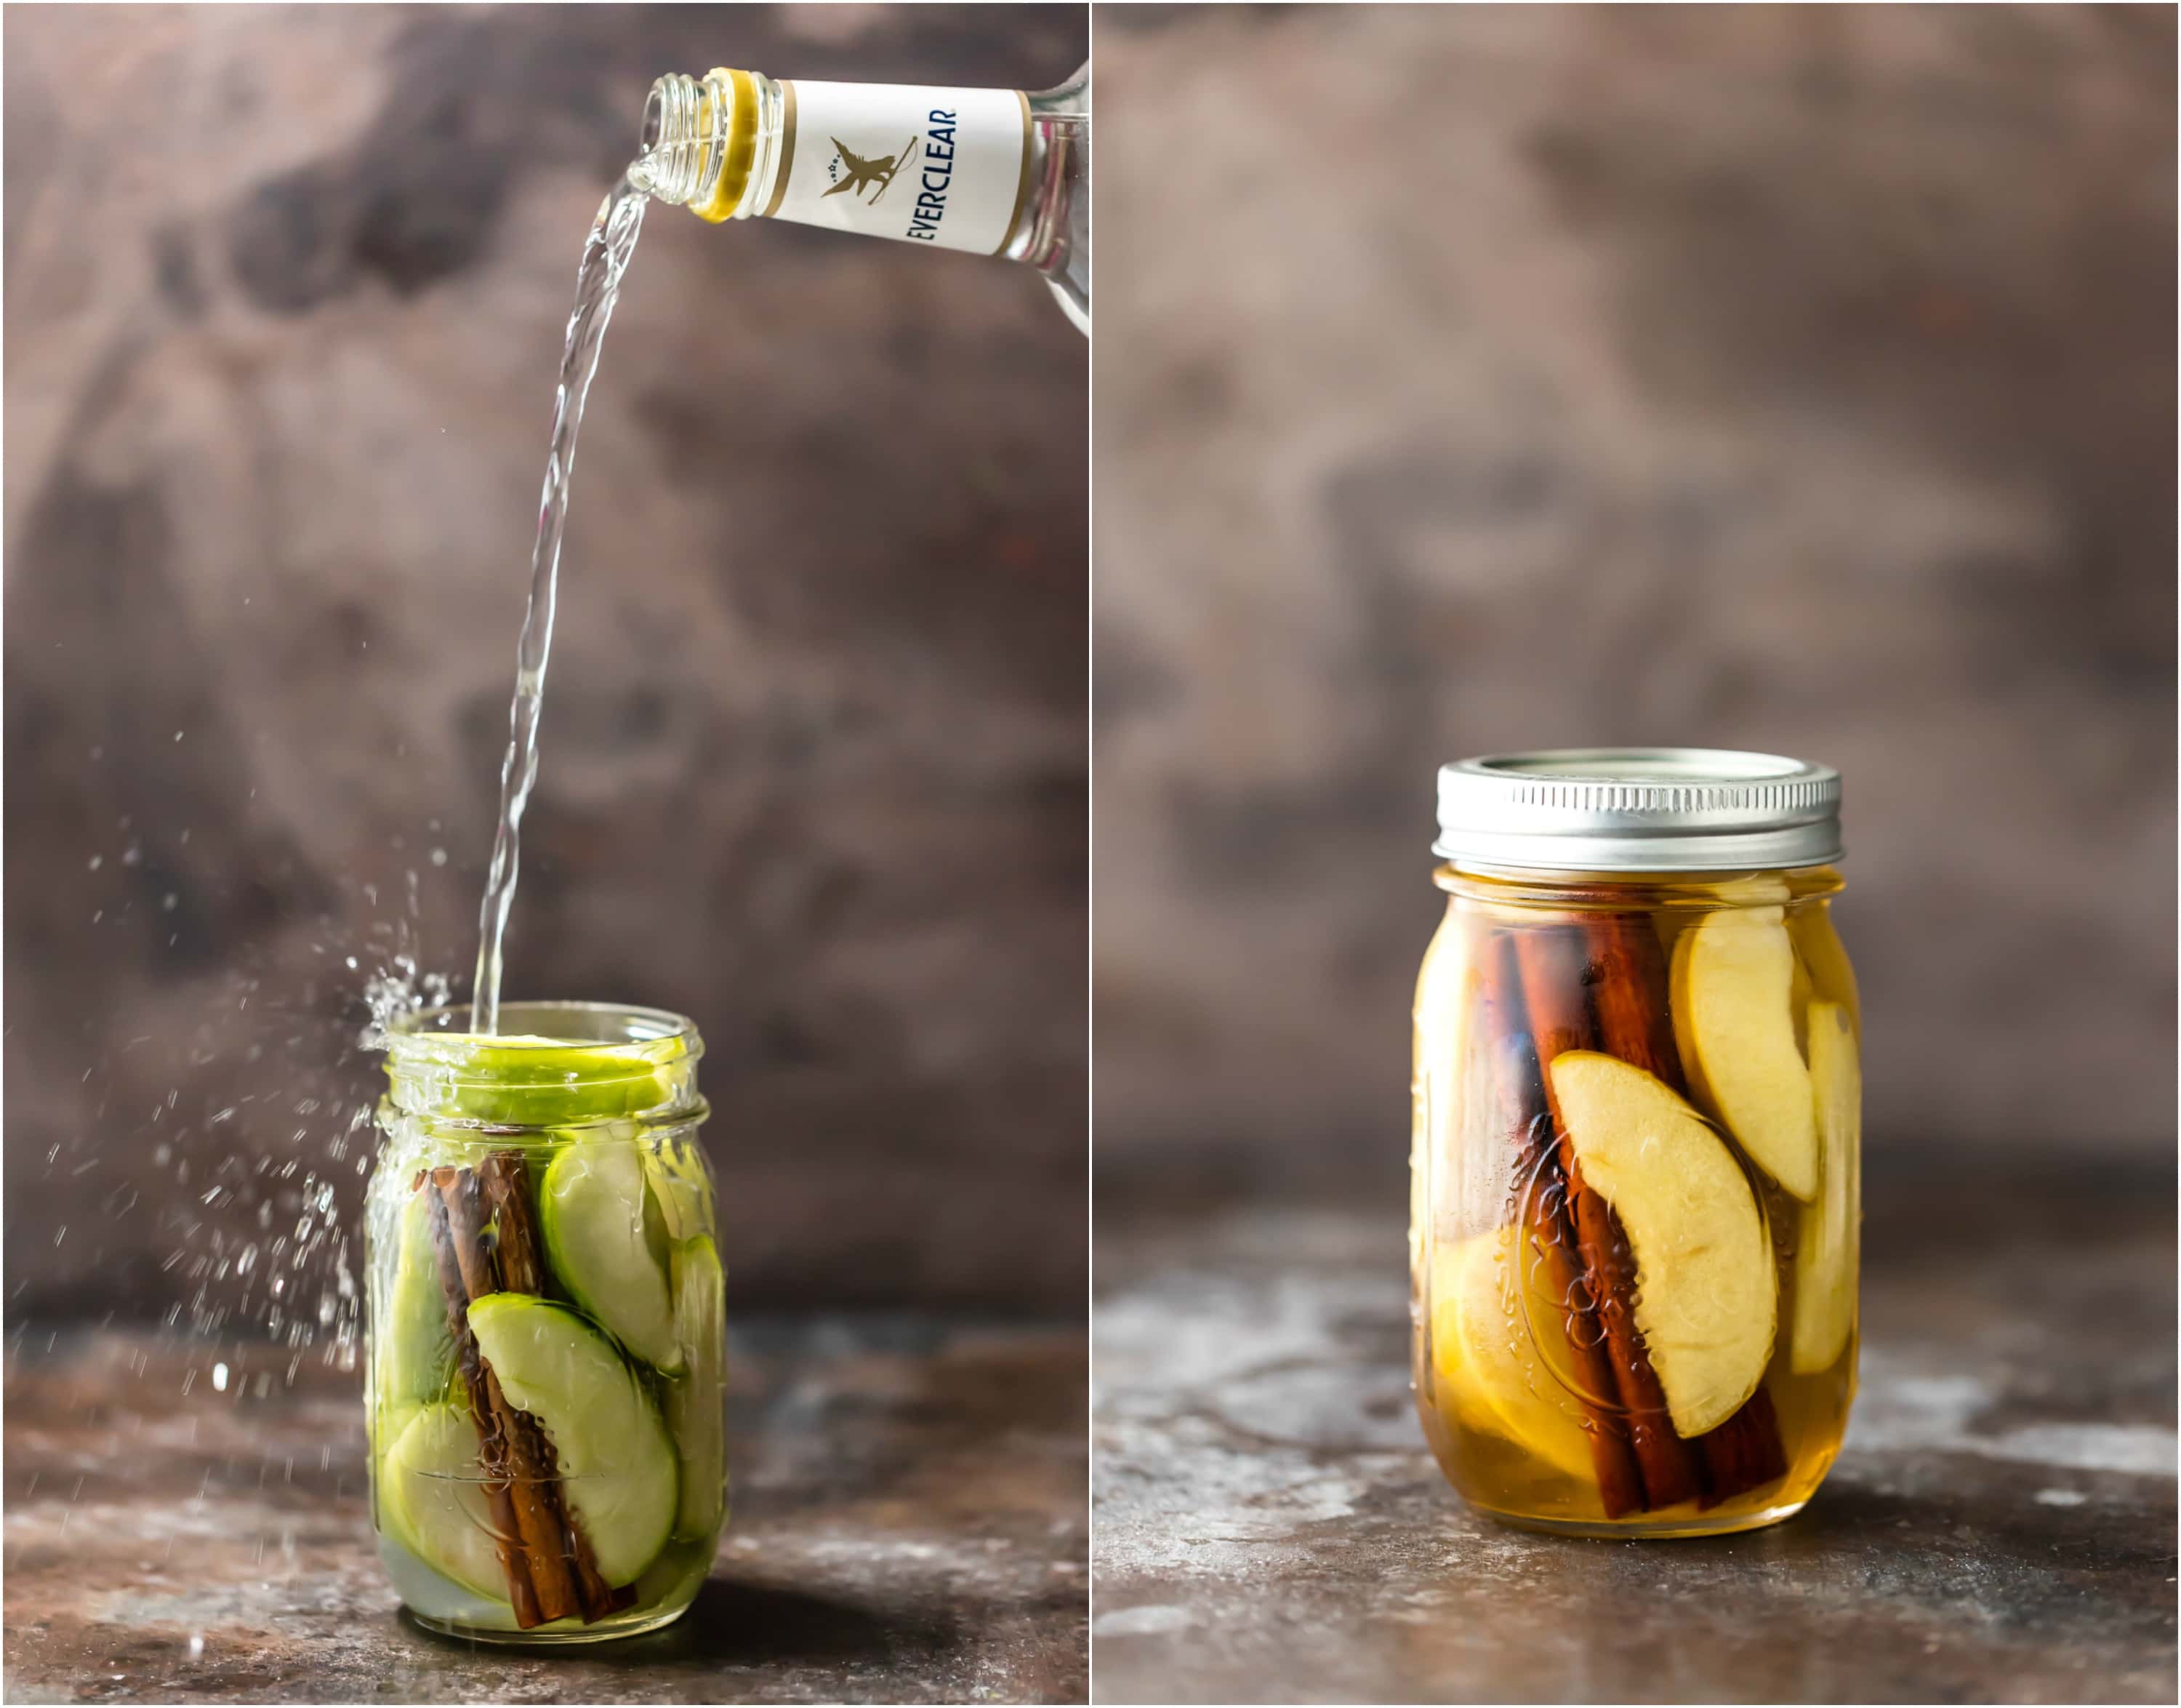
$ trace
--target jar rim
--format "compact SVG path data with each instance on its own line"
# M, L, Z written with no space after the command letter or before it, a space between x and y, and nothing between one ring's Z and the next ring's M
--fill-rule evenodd
M500 1005L501 1031L488 1035L467 1031L470 1004L451 1004L403 1014L388 1024L383 1041L394 1106L414 1112L480 1119L493 1125L578 1125L598 1118L619 1119L700 1107L693 1076L704 1046L694 1021L669 1011L611 1003L510 1002Z
M635 1005L573 1000L540 1000L501 1003L500 1031L485 1036L470 1031L465 1023L473 1010L471 1003L453 1003L409 1011L393 1019L386 1026L388 1053L411 1059L454 1061L472 1055L481 1042L507 1050L583 1048L587 1057L652 1064L684 1053L702 1054L701 1037L693 1020L671 1011ZM554 1022L549 1025L522 1024L525 1020Z

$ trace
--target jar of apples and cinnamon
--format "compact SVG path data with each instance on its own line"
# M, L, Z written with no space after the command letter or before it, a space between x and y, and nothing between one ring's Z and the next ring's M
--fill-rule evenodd
M1628 749L1532 753L1465 760L1440 771L1437 884L1449 901L1419 976L1414 1016L1411 1243L1416 1394L1427 1437L1449 1481L1477 1509L1518 1525L1590 1534L1681 1536L1731 1532L1783 1520L1805 1504L1838 1453L1855 1387L1860 1086L1856 986L1830 910L1840 887L1839 777L1828 768L1773 756L1712 750Z
M671 1623L692 1605L711 1566L726 1515L724 1291L711 1178L697 1133L709 1110L697 1085L702 1041L691 1021L663 1011L593 1003L502 1003L496 1032L474 1032L467 1005L402 1015L384 1036L389 1088L378 1112L384 1141L366 1196L366 1251L371 1335L365 1391L373 1526L383 1564L417 1622L440 1633L489 1642L560 1645L631 1635Z

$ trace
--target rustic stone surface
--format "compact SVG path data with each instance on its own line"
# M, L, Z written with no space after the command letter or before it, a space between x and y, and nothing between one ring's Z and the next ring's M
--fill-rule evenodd
M1096 606L1098 1147L1223 1146L1240 1169L1289 1147L1336 1172L1404 1122L1409 993L1438 900L1427 885L1435 765L1507 747L1676 741L1808 755L1843 769L1850 856L1841 923L1866 992L1870 1125L1876 1140L2174 1146L2175 26L2172 12L2134 8L1473 7L1115 8L1101 14Z
M360 1407L352 1379L307 1360L286 1380L286 1357L235 1351L227 1391L213 1390L212 1352L119 1332L15 1337L8 1361L5 1564L6 1694L8 1701L1081 1701L1086 1687L1084 1344L1079 1330L967 1327L908 1317L742 1323L731 1332L732 1516L711 1579L688 1615L665 1633L544 1656L439 1639L402 1617L369 1536Z
M1397 1212L1192 1204L1180 1215L1102 1191L1095 1349L1096 1697L1102 1701L2170 1701L2176 1693L2173 1237L2171 1175L2141 1167L1992 1172L1967 1152L1935 1168L1875 1155L1869 1170L1862 1387L1844 1454L1808 1509L1782 1527L1714 1541L1618 1544L1520 1534L1470 1514L1446 1484L1423 1444L1409 1390L1405 1238Z
M316 1169L348 1214L362 1183L331 1142L372 1075L351 1053L364 976L404 951L467 985L555 380L583 233L632 146L650 80L732 61L781 75L1030 85L1059 81L1086 49L1082 8L374 8L11 9L5 28L7 1280L15 1306L157 1312L192 1291L163 1261L299 1210L273 1192L199 1202L222 1160ZM608 340L581 444L542 745L510 946L509 993L643 1002L693 1014L704 1031L732 1263L744 1301L1076 1305L1084 1288L1086 348L1035 275L999 263L752 221L722 229L654 208Z

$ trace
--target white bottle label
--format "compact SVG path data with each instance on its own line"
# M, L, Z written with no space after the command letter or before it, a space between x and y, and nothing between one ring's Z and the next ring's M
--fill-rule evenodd
M994 254L1003 244L1029 194L1030 125L1027 101L1016 91L783 80L781 161L765 216L984 254Z

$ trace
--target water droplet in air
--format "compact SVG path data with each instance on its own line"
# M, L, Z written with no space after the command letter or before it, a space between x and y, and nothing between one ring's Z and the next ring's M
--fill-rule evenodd
M227 1365L223 1362L215 1363L213 1374L213 1383L216 1390L224 1391L227 1386L229 1372Z
M87 869L92 871L99 871L102 864L102 855L94 854L88 860Z
M430 852L431 863L436 867L443 867L447 864L448 857L446 850L443 848L434 848Z

